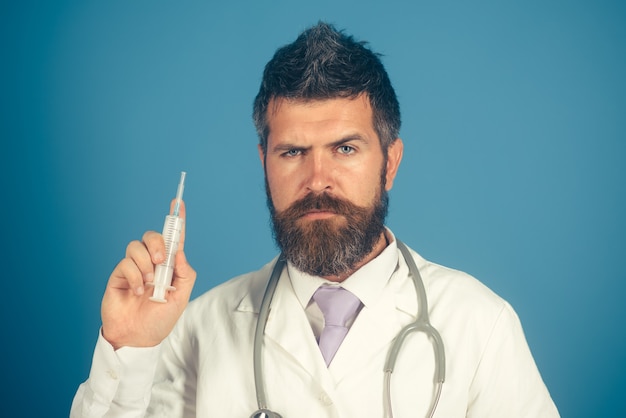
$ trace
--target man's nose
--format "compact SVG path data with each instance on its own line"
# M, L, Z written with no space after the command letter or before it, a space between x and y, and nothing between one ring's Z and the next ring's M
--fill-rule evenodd
M321 153L311 153L306 165L307 175L306 186L308 190L314 193L319 193L331 190L332 188L332 161L326 156Z

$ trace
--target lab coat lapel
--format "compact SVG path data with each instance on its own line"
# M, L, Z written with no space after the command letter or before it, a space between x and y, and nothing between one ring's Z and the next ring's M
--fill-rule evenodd
M282 352L282 357L290 359L301 367L324 387L329 387L331 380L314 335L305 313L292 288L286 269L285 269L278 283L272 304L265 331L266 343L269 351L276 349L269 344L276 344Z
M371 306L364 307L359 314L331 363L329 369L337 384L345 376L373 359L381 362L381 377L384 363L389 347L403 326L414 321L417 310L417 304L414 287L411 281L407 279L408 269L404 264L392 277L389 284L385 289L379 300Z

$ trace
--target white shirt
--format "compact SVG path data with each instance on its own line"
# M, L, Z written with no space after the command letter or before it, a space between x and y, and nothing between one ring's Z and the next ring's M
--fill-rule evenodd
M123 348L115 351L101 336L97 343L89 379L80 386L73 403L71 417L131 417L150 416L247 417L257 409L252 368L252 340L260 303L273 263L260 270L232 279L192 301L170 336L157 348ZM383 366L390 344L403 326L415 320L417 302L406 264L391 234L391 243L381 254L341 284L359 297L364 305L329 367L325 365L315 341L323 322L318 308L310 302L312 294L325 280L308 276L287 265L279 281L266 327L262 351L265 383L269 407L286 418L303 416L336 417L382 417ZM470 276L429 262L413 253L427 291L431 323L443 335L446 357L446 379L435 417L559 417L558 413L534 363L518 319L511 306ZM394 414L398 417L424 417L432 402L434 365L432 345L424 334L415 334L403 347L393 374L391 390Z

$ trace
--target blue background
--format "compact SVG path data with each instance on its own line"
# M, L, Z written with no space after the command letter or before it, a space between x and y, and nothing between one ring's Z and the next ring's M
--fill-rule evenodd
M100 321L99 304L108 275L123 254L127 243L149 229L160 230L181 171L187 171L188 258L200 274L194 296L235 275L260 267L276 253L270 232L255 134L250 116L262 69L277 47L292 41L301 30L322 18L346 30L381 52L402 104L405 156L391 198L389 225L399 237L431 260L472 273L511 303L520 316L540 370L563 417L626 417L625 236L626 190L626 9L619 1L285 1L216 2L110 1L2 2L0 26L1 57L0 102L3 267L1 369L5 388L1 394L3 416L67 416L75 389L87 376Z

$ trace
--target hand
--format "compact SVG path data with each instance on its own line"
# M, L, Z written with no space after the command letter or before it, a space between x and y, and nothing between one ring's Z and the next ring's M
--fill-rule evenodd
M148 347L158 345L171 331L187 305L192 291L196 276L194 269L188 264L184 253L185 225L183 225L178 251L176 255L172 284L177 289L166 294L167 303L160 303L148 300L152 293L152 287L146 287L144 283L153 281L155 266L163 262L165 258L165 243L161 234L153 231L146 232L141 241L133 241L127 246L125 258L118 263L109 279L102 302L101 311L103 337L117 349L123 346ZM179 215L185 219L186 212L184 203L181 203Z

